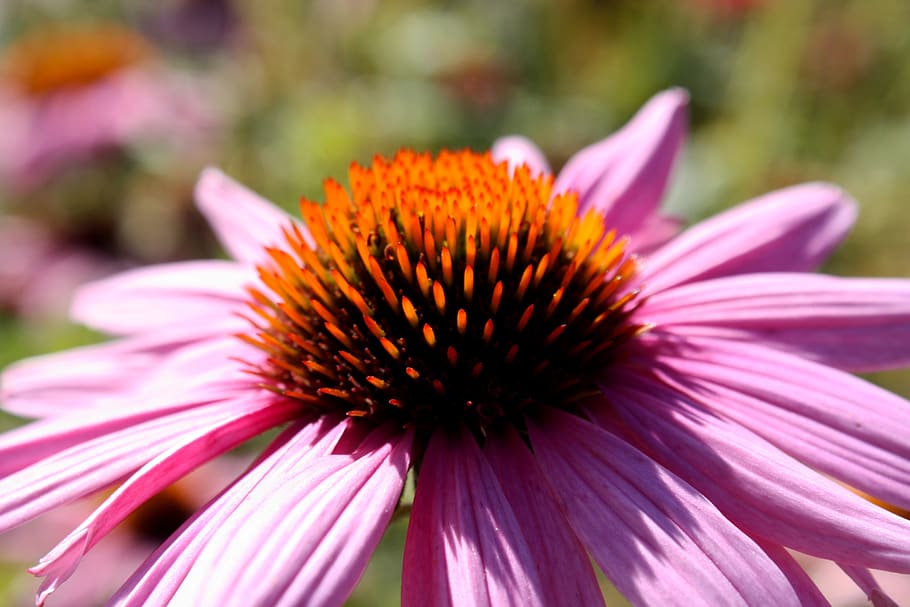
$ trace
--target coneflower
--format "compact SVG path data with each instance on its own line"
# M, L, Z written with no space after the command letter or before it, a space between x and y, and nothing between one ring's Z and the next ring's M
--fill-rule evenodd
M64 503L122 481L112 495L32 570L43 577L41 602L69 576L84 555L135 508L195 467L269 428L288 425L252 466L164 543L111 600L117 605L341 605L351 592L399 503L410 469L416 485L404 555L403 605L586 605L603 603L589 556L634 605L822 605L826 601L785 547L837 562L877 601L886 600L866 568L910 572L910 523L861 497L831 478L899 507L910 507L910 404L847 373L910 364L910 281L840 278L811 274L847 232L855 216L854 204L839 188L821 184L798 186L762 197L681 232L656 210L683 133L685 93L670 91L655 98L618 134L577 154L554 180L540 152L523 138L501 141L491 153L443 152L436 156L406 151L351 169L347 186L326 181L324 202L302 201L302 222L292 219L212 168L200 180L197 200L234 261L198 261L141 269L83 287L73 306L74 318L119 337L109 343L25 361L6 370L2 395L9 411L43 419L0 437L0 527L9 528Z

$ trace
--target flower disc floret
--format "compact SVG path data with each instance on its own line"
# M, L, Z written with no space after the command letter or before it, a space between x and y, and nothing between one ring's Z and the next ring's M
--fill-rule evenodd
M119 70L133 66L151 54L151 46L137 33L117 25L101 25L89 27L63 27L43 29L28 35L16 42L0 61L0 72L24 92L36 96L93 83Z
M516 423L531 408L546 404L570 410L595 388L595 380L627 340L643 329L629 320L637 292L626 286L635 270L634 258L626 253L626 241L605 228L602 216L593 210L579 216L576 194L551 195L552 177L533 177L525 166L511 172L505 163L494 163L489 154L442 152L437 158L402 151L390 161L377 157L369 169L355 164L350 169L351 194L335 181L325 182L325 204L303 200L300 207L309 235L293 225L285 230L286 246L268 249L269 262L258 267L263 287L250 289L256 330L241 337L268 353L268 362L253 369L267 388L302 401L318 412L339 411L379 423L390 420L427 429L463 423L480 435L499 422Z

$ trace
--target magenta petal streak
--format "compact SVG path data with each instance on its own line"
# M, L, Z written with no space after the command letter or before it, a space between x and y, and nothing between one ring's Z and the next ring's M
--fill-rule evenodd
M441 430L431 438L423 463L405 545L402 596L402 607L498 607L502 606L529 607L545 605L543 592L534 561L523 532L497 479L473 437L466 432L450 435Z
M798 462L749 430L708 413L679 395L655 382L644 382L636 389L621 387L607 391L607 398L628 428L642 443L650 456L679 475L710 499L725 515L748 533L809 554L860 566L910 572L910 523L870 503Z
M484 446L484 454L495 472L504 493L512 507L519 525L525 536L542 584L545 605L553 607L567 607L599 605L603 603L602 594L585 549L569 525L564 509L543 475L533 456L516 432L510 429L487 440Z
M290 420L299 414L299 408L294 401L280 400L244 415L235 417L200 432L155 458L134 474L122 485L85 521L69 536L42 559L39 564L30 570L34 574L46 578L39 591L39 601L44 601L75 569L81 557L139 506L172 483L197 467L251 437Z
M208 537L172 599L176 603L196 604L212 602L221 605L298 605L303 598L311 605L341 605L356 583L391 517L407 472L411 435L393 435L387 430L379 429L365 439L360 449L351 454L313 453L308 456L279 460L245 497L235 503L216 528L209 527Z
M856 215L856 203L837 187L820 183L795 186L767 194L696 224L656 251L644 260L638 282L647 286L649 295L679 284L744 273L783 271L814 271L841 241L852 225Z
M799 599L782 572L753 541L723 517L707 499L665 468L618 437L576 417L553 410L542 420L529 421L531 441L545 475L563 502L575 530L608 577L634 605L710 606L719 605L800 605Z
M283 470L305 460L329 453L347 427L336 420L323 419L309 424L294 424L273 442L267 454L251 466L250 470L201 509L158 549L112 598L111 605L135 607L168 604L214 535L225 523L244 500L262 490L260 486L270 473L281 474Z
M658 293L651 297L638 313L638 319L681 334L715 336L770 345L849 371L864 372L910 366L910 282L905 280L848 278L799 273L757 273L691 283Z
M380 428L367 437L353 454L333 453L306 458L287 468L274 468L236 508L211 536L174 597L175 602L267 607L299 604L305 598L307 605L322 606L341 605L352 590L388 523L401 492L408 466L411 434L392 434L388 428Z
M604 212L606 224L621 234L635 235L645 222L656 214L686 132L686 110L689 94L679 89L673 89L661 93L650 99L623 128L611 136L580 151L569 160L554 182L554 193L572 190L578 192L581 212L590 206Z
M229 336L231 326L236 327L236 321L215 318L207 322L203 331L190 327L163 331L26 359L8 367L0 376L0 397L6 410L28 417L51 417L110 405L114 411L127 410L134 411L150 401L160 403L172 397L184 402L190 399L190 386L211 388L211 380L222 386L251 384L250 378L236 375L240 368L237 357L253 362L260 353ZM208 391L200 398L210 400L220 398L218 391ZM113 417L118 414L109 410L107 414Z
M251 397L201 406L134 424L74 445L0 479L0 529L8 529L51 509L104 488L136 470L162 453L193 436L202 428L228 422L236 416L241 416L268 405L260 397Z
M854 376L790 355L751 344L692 338L684 342L688 347L657 357L660 362L674 372L663 379L718 414L742 424L798 459L851 485L897 506L910 509L910 402Z
M410 461L411 433L400 434L381 429L369 436L351 456L337 454L314 460L289 479L315 477L328 459L343 458L346 463L335 478L328 479L306 493L300 492L289 517L276 522L271 532L282 539L267 540L251 538L258 547L255 556L239 574L236 585L227 586L228 595L222 604L243 607L250 604L250 599L263 606L292 607L304 600L310 605L327 607L343 605L362 575L372 554L390 521L403 487ZM262 578L267 575L277 579L272 588L262 589ZM241 533L238 539L242 541L247 534Z

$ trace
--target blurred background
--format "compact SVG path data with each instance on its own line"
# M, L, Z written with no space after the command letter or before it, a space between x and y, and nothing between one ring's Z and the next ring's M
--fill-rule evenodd
M211 163L291 211L301 195L319 199L324 177L345 178L348 164L399 149L488 148L498 136L519 132L537 141L556 170L573 152L617 129L651 95L669 86L684 86L691 93L691 135L666 206L692 221L769 190L804 181L822 180L840 183L858 199L862 208L855 230L825 270L843 275L910 276L910 169L910 3L903 0L725 0L446 2L355 0L164 0L158 1L0 0L0 367L18 358L100 339L66 321L67 298L76 284L126 267L220 254L216 242L192 206L192 187L199 170ZM0 604L16 605L37 586L17 573L82 519L85 509L0 546ZM394 524L350 605L397 605L404 520ZM102 601L117 584L89 577L80 606ZM910 396L910 372L894 372L872 378L904 396ZM831 598L839 605L863 604L844 588ZM56 537L36 549L29 537ZM21 422L0 416L0 428Z

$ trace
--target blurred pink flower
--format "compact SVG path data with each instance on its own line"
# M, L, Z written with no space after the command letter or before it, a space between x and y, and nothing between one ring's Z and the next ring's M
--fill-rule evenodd
M12 216L0 216L0 258L3 262L0 266L0 310L10 310L21 318L33 320L43 320L64 318L73 293L80 284L109 274L123 264L118 264L84 248L70 245L55 238L53 234L36 222Z
M404 554L403 605L591 605L603 600L587 553L634 605L824 605L824 597L785 547L837 562L882 602L868 568L910 573L910 523L856 495L829 476L900 507L910 506L910 404L848 373L910 364L910 281L812 275L847 232L856 216L853 200L830 184L805 184L763 196L667 238L675 229L656 210L684 132L684 92L658 94L621 132L578 153L553 181L542 154L526 140L509 138L488 155L443 152L438 158L406 152L350 171L350 192L329 180L325 205L303 200L301 224L213 168L202 174L197 201L234 261L196 261L135 270L82 288L72 307L73 318L119 337L113 342L22 361L4 372L2 394L7 410L41 420L0 437L0 528L8 529L123 478L128 479L32 570L44 578L41 601L70 576L84 556L137 506L194 468L262 431L290 422L256 463L161 546L114 596L118 605L341 605L351 592L400 501L408 469L415 469L416 489Z
M83 161L104 150L132 145L144 140L168 141L185 146L200 138L214 125L212 112L199 83L166 69L154 59L151 47L137 34L117 26L94 25L61 27L36 31L14 44L0 60L0 130L5 134L0 140L0 178L14 188L27 190L47 179L58 169L75 162Z

